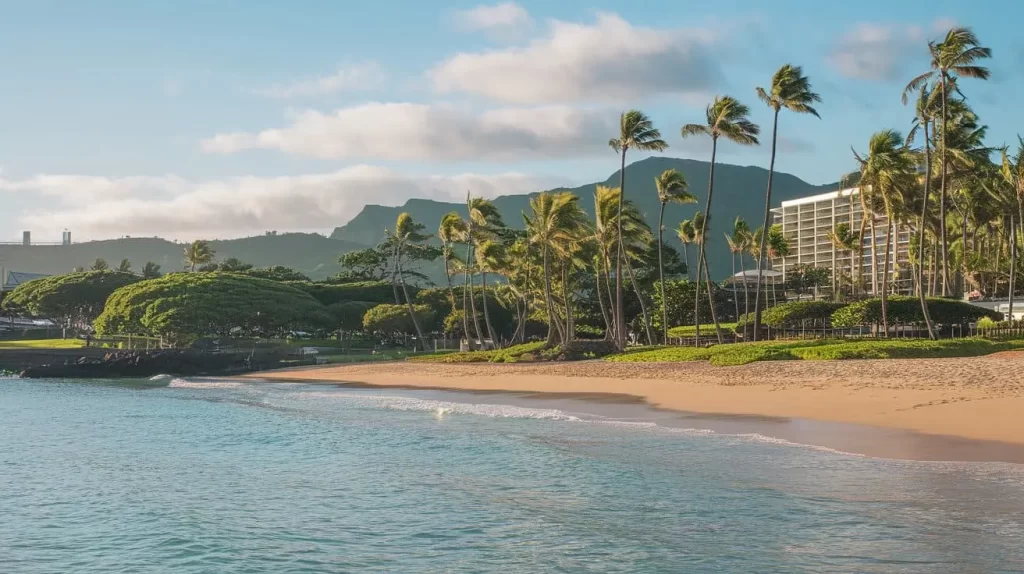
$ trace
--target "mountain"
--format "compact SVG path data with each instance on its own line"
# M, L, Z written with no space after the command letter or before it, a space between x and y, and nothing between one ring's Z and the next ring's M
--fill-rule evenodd
M737 216L743 217L753 228L759 227L763 213L764 197L768 173L766 169L717 163L712 215L708 233L708 252L709 266L713 279L720 280L731 274L731 256L723 236ZM659 206L654 180L665 170L675 168L684 174L699 203L687 205L668 205L665 215L665 239L668 244L679 247L674 231L680 221L703 209L707 191L710 164L704 161L659 157L652 157L630 164L626 172L626 196L636 204L653 228L657 225ZM346 225L336 228L330 236L334 239L374 246L383 239L385 227L393 227L399 212L409 212L415 220L426 225L428 230L435 231L444 214L454 210L465 216L465 206L460 203L448 203L413 198L400 207L367 206ZM778 206L782 201L836 190L838 184L812 185L792 175L776 172L773 183L773 206ZM523 224L521 213L529 211L530 195L497 196L494 201L509 226L522 229ZM597 185L619 186L619 169L604 181L592 183L568 190L580 196L582 205L592 216L594 191ZM691 266L695 262L691 251Z
M164 272L182 269L184 244L157 238L123 238L114 240L86 242L66 246L58 245L0 245L0 267L21 272L55 274L68 272L77 267L88 267L98 258L104 259L112 267L116 267L126 257L137 271L149 260L159 264ZM219 262L232 256L258 267L284 265L295 269L315 279L327 277L341 270L336 261L341 254L366 246L345 240L331 239L318 234L296 233L282 233L228 240L210 241Z

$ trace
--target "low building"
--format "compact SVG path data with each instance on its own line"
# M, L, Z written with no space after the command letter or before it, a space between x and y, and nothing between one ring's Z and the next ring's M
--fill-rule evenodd
M0 291L9 291L14 289L20 285L29 281L49 276L45 274L19 272L5 269L0 266Z
M884 269L888 218L883 215L873 214L874 237L871 233L871 219L867 221L859 252L837 248L829 237L838 224L846 223L854 232L859 232L863 219L863 212L858 187L781 202L781 207L772 209L775 224L780 225L784 236L789 242L789 254L783 257L772 258L771 268L782 273L782 282L796 268L802 266L824 267L830 270L834 281L838 277L844 285L850 285L852 277L865 293L879 294L883 281L883 273L889 273L890 293L911 294L914 289L913 271L910 259L910 243L911 229L902 226L897 228L891 244L888 269ZM830 291L832 287L825 287L824 291Z

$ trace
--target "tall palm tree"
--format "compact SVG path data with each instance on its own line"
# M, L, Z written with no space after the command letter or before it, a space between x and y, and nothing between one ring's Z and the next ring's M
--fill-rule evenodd
M664 303L665 297L664 264L662 250L664 223L664 211L669 202L683 204L697 202L697 198L689 191L689 187L682 173L675 169L670 169L665 171L659 176L655 180L660 206L658 226L658 239L659 283L662 301L663 329L663 341L668 341L667 307Z
M472 197L467 191L467 210L468 216L464 222L462 238L468 247L465 265L466 281L468 289L468 308L466 308L466 297L464 297L464 313L471 316L478 338L483 341L485 332L481 327L475 304L475 296L474 279L476 258L475 251L479 242L492 239L496 230L505 227L500 214L492 201L478 197ZM488 325L487 332L493 331ZM485 323L487 323L487 315L485 311ZM486 300L484 304L486 310Z
M407 250L420 248L422 243L431 237L423 234L424 226L416 222L409 213L403 212L397 217L394 232L388 232L389 236L394 241L396 262L395 266L397 277L401 286L409 315L416 331L420 346L423 351L427 350L425 338L411 299L409 295L404 277L404 272L401 262L404 255L403 250Z
M748 119L749 108L730 96L716 96L714 100L706 109L706 124L686 124L681 129L681 138L699 135L711 137L712 147L708 194L704 212L710 219L714 183L715 163L718 139L722 137L730 141L743 145L757 145L760 128ZM700 225L696 236L700 237L698 254L697 277L695 304L699 306L700 296L700 274L706 258L704 243L706 236L706 225ZM699 320L696 324L697 338L699 339ZM711 298L710 279L708 281L708 291ZM720 343L722 334L718 333Z
M620 188L621 192L618 209L618 224L622 224L622 199L625 195L626 155L630 148L642 151L662 151L669 146L661 137L660 131L653 127L651 120L640 110L630 110L621 114L619 137L609 140L608 145L620 154ZM616 296L615 315L617 327L617 344L620 350L625 348L625 322L622 291L622 267L625 249L622 241L622 231L620 227L615 268L616 272L615 282Z
M530 199L531 214L525 217L530 244L538 245L541 252L544 274L543 285L545 305L549 324L548 345L558 342L569 342L573 334L565 332L565 327L557 316L554 299L551 288L552 257L565 258L569 254L572 244L580 240L582 230L586 225L585 216L579 206L579 198L570 192L543 192Z
M870 186L875 194L882 199L887 218L886 244L884 257L881 296L884 336L888 337L888 291L890 274L889 269L893 230L901 216L905 194L908 188L916 184L916 163L912 152L906 145L903 136L895 130L882 130L871 137L866 155L862 156L854 151L854 157L860 165L861 173L861 187Z
M919 91L919 96L915 106L916 114L915 122L908 136L907 145L912 142L918 128L923 129L925 173L919 229L918 252L918 271L919 299L929 338L933 340L937 338L929 312L925 284L924 261L925 256L926 232L929 215L928 209L931 192L932 167L930 125L934 125L934 117L932 111L934 107L935 93L929 90L927 84L922 84Z
M785 64L773 75L771 85L768 90L760 87L756 88L757 96L773 110L773 122L772 143L763 221L762 225L766 229L769 225L772 187L777 145L778 120L780 112L783 108L797 113L810 114L816 117L820 117L813 104L821 101L820 95L812 91L808 78L803 75L802 67ZM758 282L756 287L753 338L755 342L758 338L761 324L760 270L759 266ZM763 235L759 248L763 251L766 247L767 235Z
M161 266L152 261L147 261L142 270L141 275L142 279L152 279L160 277L161 273Z
M940 213L940 236L939 241L942 251L942 296L948 295L949 273L946 223L947 181L947 157L946 132L949 91L955 88L955 81L960 77L987 80L990 75L988 68L976 64L981 60L991 58L991 49L979 45L980 41L969 27L956 27L949 30L942 42L929 41L928 47L931 60L929 70L912 79L905 88L903 94L903 100L906 104L910 94L917 91L929 82L934 82L940 91L941 107L941 127L938 131L943 135L940 141L940 168L941 172L939 201Z
M497 345L498 338L490 318L487 294L487 273L501 268L505 253L504 246L496 241L487 239L478 243L475 250L476 262L482 278L481 289L485 324L492 342Z
M734 258L738 257L740 270L744 271L744 254L751 249L752 234L748 223L739 216L734 221L733 227L731 235L727 234L726 238ZM745 272L744 272L743 278L744 300L744 314L749 313L749 290ZM735 280L736 272L734 267L733 272L733 285L734 299L736 302L736 315L738 320L740 315L738 309L738 298L735 292Z
M195 272L197 267L207 264L213 261L215 256L215 252L210 246L209 242L202 240L195 240L184 248L184 260L191 272Z
M695 334L695 345L699 345L700 322L699 317L700 304L699 293L700 282L701 280L700 273L703 269L706 274L706 266L702 268L698 262L698 269L695 284L695 296L694 317L696 333ZM721 339L720 331L716 315L715 308L714 294L711 288L710 282L707 282L710 314L718 336ZM704 212L697 211L692 218L692 224L695 230L707 230L709 226L708 218ZM702 237L700 232L696 231L694 241L698 249L698 253L704 249L704 244L706 237Z
M1024 231L1024 140L1018 134L1018 147L1015 155L1011 160L1005 147L1002 151L1001 174L1010 187L1014 197L1018 214L1017 223L1020 229ZM1009 297L1008 319L1013 321L1014 311L1014 289L1015 265L1017 257L1017 247L1016 236L1014 236L1011 252L1011 279Z

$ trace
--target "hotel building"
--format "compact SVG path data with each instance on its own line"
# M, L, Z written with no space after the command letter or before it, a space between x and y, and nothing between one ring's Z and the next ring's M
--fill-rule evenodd
M848 287L851 277L859 278L859 283L867 293L876 294L881 289L888 218L874 213L875 236L871 237L870 219L860 246L862 258L853 250L838 249L828 237L838 224L845 223L855 232L859 232L864 214L858 188L852 188L783 202L780 207L772 209L775 224L780 225L789 245L789 255L772 259L772 269L782 273L782 280L798 266L824 267L830 269L833 277L840 277L843 285ZM888 269L891 293L908 294L913 293L913 273L909 257L910 229L899 226L893 238ZM873 285L872 268L877 270L877 285ZM831 289L827 285L823 290L827 292Z

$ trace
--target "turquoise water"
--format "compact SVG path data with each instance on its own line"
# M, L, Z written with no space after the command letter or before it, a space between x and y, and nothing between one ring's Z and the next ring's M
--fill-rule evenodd
M498 397L281 384L170 381L165 387L0 380L0 573L74 572L275 573L336 572L1024 572L1024 469L1015 465L900 462L861 457L771 441L758 435L729 435L617 421L558 410L498 404Z

